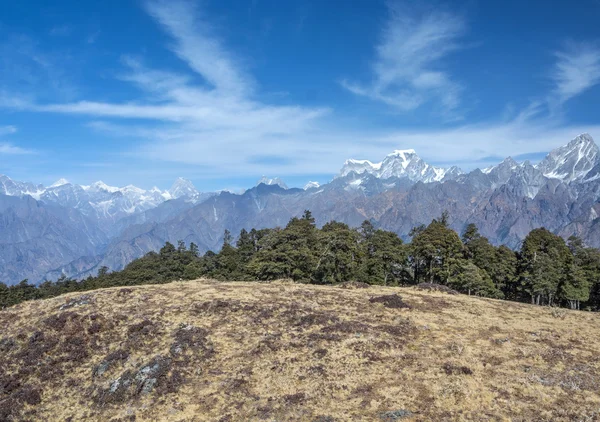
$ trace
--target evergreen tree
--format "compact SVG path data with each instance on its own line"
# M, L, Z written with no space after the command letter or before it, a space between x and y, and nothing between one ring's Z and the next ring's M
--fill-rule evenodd
M505 298L512 300L517 300L519 287L518 282L517 269L518 271L518 259L516 253L506 246L503 245L495 249L495 258L492 264L492 270L490 274L496 287L502 291Z
M313 277L318 260L318 231L311 213L307 209L301 218L294 217L289 222L285 229L273 231L263 238L259 250L248 266L250 272L258 279L270 280L280 278L290 278L296 281L310 281Z
M600 251L597 249L585 247L582 240L575 236L571 236L568 240L568 247L572 254L572 262L565 281L561 288L562 297L569 305L573 309L580 309L581 303L586 302L592 299L592 307L595 297L595 291L596 287L600 281Z
M162 247L160 251L160 255L166 258L168 258L172 256L176 253L176 249L174 245L170 242L166 242L164 246Z
M377 284L386 285L393 284L397 285L411 279L408 269L408 262L407 251L402 241L395 233L381 230L376 230L372 232L363 231L363 236L361 241L362 257L362 263L360 273L362 278L371 284Z
M521 250L521 281L523 289L530 297L532 303L553 305L559 291L559 287L565 280L570 265L571 253L563 239L543 228L532 230L524 240Z
M345 223L329 222L322 228L320 242L319 240L320 249L316 266L314 271L313 280L319 284L341 282L353 279L356 275L359 263L358 233L354 230L351 230Z
M0 283L0 310L10 306L9 301L9 289L7 285L1 282Z
M106 276L108 274L109 270L110 269L106 266L102 266L98 269L97 276L98 278L102 278Z
M449 282L450 285L457 290L470 295L475 295L496 298L501 297L502 293L497 289L492 280L486 271L478 267L473 263L467 260L459 260L455 268L455 273L450 277Z
M411 243L411 251L413 264L415 273L419 274L420 281L436 282L443 284L447 284L449 278L458 262L462 258L463 246L461 241L456 232L450 229L443 223L433 220L431 224L424 230L415 236Z
M227 246L231 246L233 239L233 238L230 231L227 229L225 229L223 237L223 247Z
M242 229L238 238L236 245L241 263L245 266L256 252L256 245L252 235L246 230Z

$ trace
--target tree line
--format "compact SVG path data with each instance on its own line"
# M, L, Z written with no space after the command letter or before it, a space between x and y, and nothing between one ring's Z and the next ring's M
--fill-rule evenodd
M284 228L242 230L235 241L230 232L226 230L222 247L218 253L208 251L202 256L194 242L187 246L182 240L176 245L167 242L158 253L152 252L132 262L121 271L110 273L106 267L100 268L97 275L78 281L63 276L54 282L46 281L36 286L25 280L14 286L0 285L0 309L26 300L46 298L74 291L84 291L107 287L162 283L206 277L220 280L265 281L285 278L300 282L318 284L334 284L347 281L356 281L385 286L414 285L425 282L445 285L465 294L545 305L594 310L600 309L600 250L586 247L578 237L571 237L567 241L543 228L532 230L524 240L519 251L514 251L505 246L494 247L478 230L474 224L469 224L461 235L449 228L447 211L429 224L413 228L410 243L404 243L397 234L377 228L368 220L357 229L333 220L319 229L310 211L305 211L302 217L293 217Z

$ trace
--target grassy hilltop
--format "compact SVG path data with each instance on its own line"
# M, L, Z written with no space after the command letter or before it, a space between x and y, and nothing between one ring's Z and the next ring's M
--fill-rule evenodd
M24 303L0 312L0 420L96 421L358 421L512 420L517 421L598 420L600 416L600 315L407 288L373 287L349 288L281 283L250 283L202 281L105 289Z

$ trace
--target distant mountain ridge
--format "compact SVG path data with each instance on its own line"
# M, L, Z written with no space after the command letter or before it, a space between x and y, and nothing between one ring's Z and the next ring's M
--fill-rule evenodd
M381 179L388 179L393 177L400 178L407 178L414 182L420 181L426 183L437 182L450 179L463 174L462 170L455 166L447 169L431 166L421 159L413 149L397 150L386 156L384 160L378 163L373 163L368 160L364 160L348 159L336 177L343 177L353 172L358 174L367 173Z
M226 193L201 193L186 179L177 179L169 191L139 189L133 186L117 188L97 182L89 186L78 186L62 180L49 187L15 181L0 175L0 232L4 240L0 242L0 281L15 283L26 277L37 283L45 277L56 278L62 274L79 277L94 273L104 265L114 270L121 269L131 260L158 249L167 241L174 243L179 240L196 243L202 251L219 249L226 229L235 235L242 229L270 227L286 224L290 217L301 215L305 209L310 209L320 225L334 219L356 227L367 218L382 228L393 231L406 239L412 227L428 223L446 210L450 211L452 228L460 232L467 223L475 223L483 234L496 244L503 243L515 248L531 229L542 226L565 237L575 233L591 246L600 247L600 150L589 134L581 134L565 145L550 152L542 161L534 165L527 161L520 163L509 157L494 166L465 173L456 167L445 169L429 165L412 150L396 150L378 163L352 159L347 160L338 174L327 184L309 183L302 189L288 189L281 179L262 177L256 186L240 194Z

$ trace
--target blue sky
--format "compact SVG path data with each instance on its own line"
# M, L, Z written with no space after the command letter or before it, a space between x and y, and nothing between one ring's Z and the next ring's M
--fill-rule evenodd
M290 185L301 186L309 180L328 181L348 157L379 161L394 149L414 148L429 163L445 166L457 164L467 170L495 163L509 155L535 160L584 131L600 139L599 107L600 103L600 0L580 0L576 2L514 1L414 2L363 0L296 1L292 0L116 1L91 2L30 0L0 3L0 172L13 178L49 184L62 177L83 185L100 179L109 184L167 188L177 176L189 178L202 190L249 188L261 175L280 176Z

